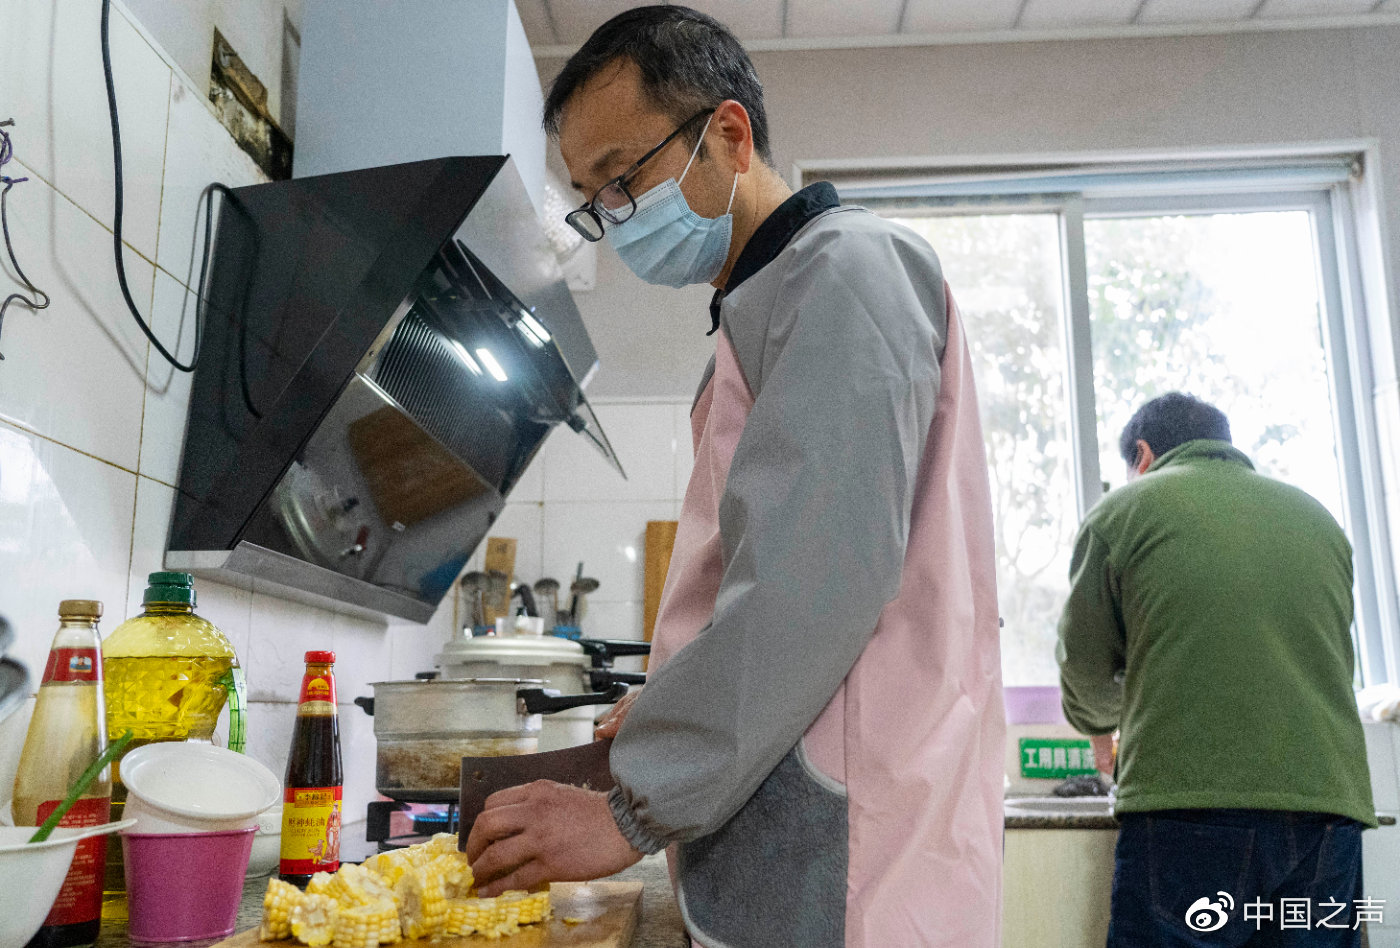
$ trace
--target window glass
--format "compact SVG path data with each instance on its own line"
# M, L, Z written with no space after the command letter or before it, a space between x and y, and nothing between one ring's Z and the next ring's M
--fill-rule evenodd
M1059 680L1054 654L1057 620L1068 590L1068 563L1077 524L1066 378L1058 217L1053 213L895 218L922 235L937 251L963 319L974 362L994 506L999 608L1005 624L1002 637L1004 682L1009 685L1055 684Z
M1118 450L1118 436L1138 405L1170 390L1186 391L1215 404L1229 417L1234 444L1251 457L1259 471L1307 490L1342 521L1341 486L1334 419L1322 336L1321 307L1311 218L1307 211L1089 219L1085 229L1100 467L1104 479L1115 486L1125 482L1125 463Z

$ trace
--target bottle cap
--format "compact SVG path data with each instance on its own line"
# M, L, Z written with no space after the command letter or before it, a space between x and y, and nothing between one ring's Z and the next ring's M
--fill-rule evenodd
M333 664L336 659L334 651L318 650L314 650L305 652L304 661L309 664L311 663L322 664Z
M89 619L93 620L100 619L103 613L103 603L99 601L71 599L60 601L58 613L61 619Z
M151 572L148 577L148 585L143 596L143 604L160 603L183 603L194 607L196 600L192 575L184 572L162 572Z

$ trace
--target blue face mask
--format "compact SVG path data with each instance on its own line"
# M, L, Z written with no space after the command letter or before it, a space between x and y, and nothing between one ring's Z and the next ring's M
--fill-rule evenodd
M679 186L697 155L705 133L702 129L702 134L679 180L671 178L637 197L635 213L623 223L609 228L605 235L625 264L641 279L652 284L676 287L710 282L719 274L727 258L731 242L733 218L730 212L737 187L737 172L726 212L719 217L711 219L700 217L689 206Z

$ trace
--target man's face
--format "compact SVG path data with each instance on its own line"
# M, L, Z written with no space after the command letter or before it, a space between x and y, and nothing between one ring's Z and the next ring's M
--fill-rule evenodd
M601 186L625 171L677 128L679 121L649 105L642 94L640 74L634 62L619 59L579 87L567 101L560 115L559 147L574 188L588 201ZM728 201L734 170L725 159L719 136L712 131L706 137L706 144L682 183L682 190L691 208L702 217L717 217L724 213ZM635 199L667 179L682 175L693 147L687 135L677 136L624 183Z

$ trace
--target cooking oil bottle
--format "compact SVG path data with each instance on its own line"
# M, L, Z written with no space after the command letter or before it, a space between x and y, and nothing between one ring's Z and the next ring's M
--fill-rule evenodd
M194 613L196 597L191 574L179 572L151 572L143 598L143 612L118 626L103 644L103 666L108 738L119 736L129 728L134 736L126 751L145 744L164 741L210 741L226 700L230 707L230 749L242 751L243 730L242 674L232 644L215 625ZM126 918L124 870L119 846L109 847L104 893L103 918ZM120 780L120 758L113 768L113 819L120 819L126 795Z
M40 825L65 797L69 787L106 748L100 639L96 624L102 613L102 603L88 600L64 600L59 606L60 626L53 642L22 751L14 786L12 815L17 825ZM80 842L62 888L42 927L30 943L30 948L63 948L94 943L99 930L107 836L96 836ZM59 826L92 826L107 823L111 793L110 771L105 768L61 820Z

